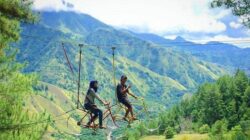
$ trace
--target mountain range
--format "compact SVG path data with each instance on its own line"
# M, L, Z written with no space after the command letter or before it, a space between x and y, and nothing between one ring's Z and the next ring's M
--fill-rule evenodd
M115 95L115 84L119 83L120 76L124 74L128 76L128 83L132 85L131 91L138 96L143 97L149 109L158 112L164 110L180 101L184 94L191 95L202 83L214 81L223 75L229 74L236 69L239 68L249 71L249 49L242 49L230 44L210 42L206 44L199 44L191 42L179 37L173 40L167 39L154 34L149 34L135 33L131 31L114 28L88 15L79 13L60 11L62 12L41 12L39 21L35 24L22 24L21 39L18 43L13 45L20 50L16 58L20 62L27 62L27 66L24 70L25 73L36 72L41 81L49 88L28 99L26 104L33 112L40 112L45 110L54 117L76 106L77 96L77 86L79 58L79 44L83 44L82 50L80 102L83 102L83 96L86 92L90 80L99 80L99 86L98 92L102 98L108 101L116 102ZM48 133L43 137L50 138L49 131L55 132L59 130L71 131L78 134L81 130L75 124L81 116L79 112L78 115L70 119L70 127L65 127L66 121L62 124L57 122L49 127ZM138 101L131 99L134 106L137 111L142 108ZM72 66L72 73L69 67L65 55L65 51ZM114 54L114 60L115 76L113 69L113 62L112 47L115 47Z
M154 34L140 33L135 33L135 34L138 38L152 42L167 47L174 48L175 50L184 52L189 53L194 56L202 60L214 63L225 67L229 70L231 71L235 71L235 69L240 69L246 71L249 76L250 72L250 48L240 48L234 45L230 44L231 43L242 43L239 41L229 41L228 39L228 43L217 42L215 41L209 42L204 44L200 44L185 40L184 38L178 36L175 40L167 39L165 38Z
M197 88L199 84L206 82L212 82L220 76L228 73L224 66L209 62L194 55L186 52L180 51L174 47L167 47L161 43L148 39L143 38L139 35L125 30L120 30L110 26L88 15L71 12L42 12L40 16L40 21L34 25L22 24L22 38L16 46L21 50L16 59L22 62L29 62L25 72L36 72L40 75L41 80L68 90L75 91L79 56L79 49L78 44L81 43L85 44L83 48L82 71L82 83L83 93L87 90L89 80L97 79L100 83L100 94L109 99L114 99L114 87L112 67L112 52L111 47L116 47L115 54L115 68L116 84L119 80L119 77L123 74L127 75L130 82L133 86L132 90L136 95L144 97L148 102L156 104L160 106L167 106L172 104L179 100L182 95L191 93ZM63 42L69 58L73 65L74 75L71 74L66 62L61 43Z

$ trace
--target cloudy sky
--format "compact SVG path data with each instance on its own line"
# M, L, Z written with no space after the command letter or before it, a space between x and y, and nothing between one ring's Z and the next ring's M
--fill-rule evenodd
M52 0L35 0L33 8L37 10L54 11L66 10L89 14L107 24L120 28L131 30L135 32L152 33L157 34L164 37L173 39L177 36L181 36L188 40L199 42L216 41L222 41L235 43L241 47L247 47L249 45L241 42L245 42L250 41L250 30L249 30L242 26L240 18L233 16L229 10L223 9L211 9L209 4L212 0Z

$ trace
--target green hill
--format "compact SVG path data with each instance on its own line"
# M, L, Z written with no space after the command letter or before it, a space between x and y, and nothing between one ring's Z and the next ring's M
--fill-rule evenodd
M152 42L157 44L161 44L163 46L175 49L175 50L189 53L198 58L206 61L218 64L224 66L233 71L234 71L239 68L239 69L244 70L249 76L250 72L250 55L249 57L250 49L248 48L242 48L238 47L235 45L230 44L230 42L226 43L216 42L216 41L205 43L207 44L200 44L185 40L185 39L181 37L177 37L173 40L163 38L165 37L158 36L154 34L150 34L142 33L140 34L132 33L141 39Z
M211 63L200 60L186 53L177 51L142 40L128 32L116 29L105 24L87 15L68 12L46 12L41 14L41 20L38 24L32 25L22 24L22 37L19 43L14 45L21 51L17 56L17 60L21 62L27 62L28 64L24 72L37 72L40 77L40 80L46 83L48 87L48 91L40 93L32 97L27 101L28 107L35 112L40 112L46 110L54 119L58 115L63 113L75 106L76 101L77 77L79 54L78 43L84 43L82 58L81 96L86 92L90 80L98 79L100 85L99 92L105 100L115 102L112 63L112 54L111 47L118 47L115 51L116 84L123 73L127 75L132 86L132 92L139 96L144 98L149 109L150 110L158 111L163 110L179 101L182 96L193 92L200 83L215 81L218 77L227 73L223 68ZM69 128L65 119L69 117L68 114L64 116L62 122L56 122L49 127L48 131L44 137L51 138L51 133L55 138L68 137L66 132L77 134L84 131L77 126L76 123L82 115L80 111L75 115L69 119ZM73 67L74 74L71 73L66 61L62 47L62 41ZM143 107L139 105L134 107L138 111ZM83 96L79 101L83 102ZM59 130L66 133L58 133ZM99 138L104 135L98 135Z
M17 46L20 50L18 60L22 62L25 61L29 63L28 67L25 70L25 72L38 72L41 77L41 80L71 91L75 91L77 85L72 81L76 80L76 76L71 75L65 59L63 55L64 53L61 44L62 41L66 42L65 47L73 66L74 71L77 72L79 48L76 44L80 43L93 44L100 46L100 50L92 46L83 46L82 80L82 87L86 92L88 85L88 81L96 79L101 83L100 93L109 100L114 99L114 91L112 71L112 63L111 46L117 46L115 61L116 65L116 81L118 82L120 75L125 74L129 76L129 81L133 86L132 91L136 94L145 98L150 102L158 104L162 106L170 105L176 102L183 94L188 93L194 89L202 82L215 80L217 77L226 73L223 69L214 64L199 60L185 53L182 53L144 41L129 33L124 31L117 30L87 15L68 12L46 12L41 14L41 21L35 25L22 25L22 38Z
M57 135L55 134L60 134L60 132L70 133L74 134L75 133L80 133L81 129L76 125L78 120L77 120L69 115L72 113L64 113L67 111L71 110L75 108L75 104L72 100L72 95L68 92L67 91L47 83L43 83L39 90L38 90L37 94L30 96L25 102L25 106L29 111L34 113L45 112L51 115L51 118L53 121L49 126L43 137L45 139L53 139L53 137L51 137ZM78 112L73 112L79 115L84 115L83 112L77 111ZM46 87L47 89L44 88Z
M250 102L250 88L249 77L242 71L238 70L234 76L227 75L223 76L213 83L206 83L201 85L198 89L196 93L191 97L186 96L181 102L159 116L160 122L162 128L159 129L158 134L163 134L170 139L174 134L181 134L187 132L192 133L209 134L209 139L226 139L231 140L238 139L242 139L244 140L249 139L250 135L249 130L249 120L250 116L249 112Z

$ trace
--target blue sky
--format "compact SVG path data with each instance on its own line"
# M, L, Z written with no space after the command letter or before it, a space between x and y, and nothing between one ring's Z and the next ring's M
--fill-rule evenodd
M74 11L82 13L86 13L106 23L115 27L131 30L135 32L152 33L168 38L173 39L177 36L181 36L188 40L203 43L210 41L224 41L241 42L241 40L250 40L250 30L241 25L241 19L232 15L230 10L223 9L221 8L211 9L209 5L212 0L52 0L35 0L33 8L39 10L54 11L58 11L62 10L67 11ZM238 46L243 47L248 47L249 44L237 43Z

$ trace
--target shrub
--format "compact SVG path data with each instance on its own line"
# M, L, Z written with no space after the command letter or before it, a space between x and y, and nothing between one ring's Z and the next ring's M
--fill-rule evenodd
M54 100L53 96L50 96L50 100L53 101L54 101Z
M166 138L166 139L173 138L174 134L174 129L171 127L167 127L164 133L164 134Z
M226 120L219 120L217 121L212 125L211 132L213 135L219 134L223 134L223 133L227 132L227 127L228 125Z
M233 140L247 140L247 138L243 132L242 133L242 129L240 125L236 125L238 126L233 127L231 131L230 130L231 138Z
M213 124L211 128L211 132L210 135L211 139L216 140L221 140L228 139L224 136L226 136L227 128L228 124L226 120L219 120L217 121Z
M208 133L210 131L210 127L206 124L202 125L199 129L199 133L204 134L204 133Z

